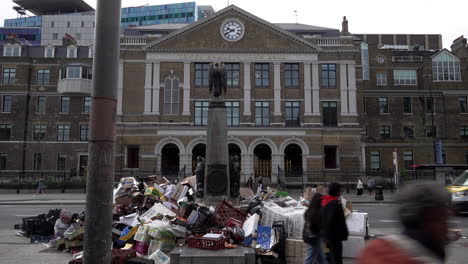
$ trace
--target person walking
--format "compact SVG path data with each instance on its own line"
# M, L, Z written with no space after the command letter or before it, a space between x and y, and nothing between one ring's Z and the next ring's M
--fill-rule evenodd
M305 222L303 232L303 240L307 245L307 251L306 256L304 260L304 264L312 264L316 263L323 264L327 264L327 260L321 245L320 232L320 211L322 199L322 194L315 192L312 196L308 208L304 214Z
M34 196L35 198L38 194L42 194L43 197L45 197L45 187L46 187L44 183L42 177L36 184L36 192Z
M363 194L363 184L360 178L358 178L357 186L356 187L357 191L357 195L359 196Z
M372 175L368 180L367 187L368 185L368 189L369 197L372 198L373 196L375 186L376 182L375 184L375 179Z
M346 223L342 205L340 199L342 191L341 190L341 185L337 182L331 182L328 187L328 195L322 197L320 213L321 220L320 233L322 238L329 249L330 263L335 264L342 264L342 241L347 240L348 236L348 229Z
M459 239L462 234L455 232L450 232L448 228L448 222L450 215L450 195L443 186L432 183L424 182L420 182L406 185L397 196L397 212L399 220L403 228L403 232L400 234L391 235L378 239L372 241L362 250L358 259L358 264L389 264L398 263L413 264L436 263L444 263L446 258L445 248L449 243Z

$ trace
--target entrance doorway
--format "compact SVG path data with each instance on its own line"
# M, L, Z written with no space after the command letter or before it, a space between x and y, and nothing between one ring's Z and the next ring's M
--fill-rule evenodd
M272 167L272 153L271 149L268 145L264 144L258 144L254 149L254 172L255 178L259 177L260 176L269 178L271 177Z
M303 173L302 154L302 149L296 144L290 144L285 148L284 153L284 168L285 176L288 177L302 177Z
M79 176L83 176L81 177L87 176L87 171L88 159L88 155L79 155Z
M172 177L173 178L178 176L180 160L179 162L179 156L180 152L178 147L174 144L172 143L168 143L170 144L165 145L162 150L161 163L161 172L162 176L168 177Z

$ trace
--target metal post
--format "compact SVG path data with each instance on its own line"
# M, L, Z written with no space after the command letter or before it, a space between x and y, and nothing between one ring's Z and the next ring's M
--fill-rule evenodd
M90 124L90 137L88 149L89 155L86 203L86 224L84 238L84 263L91 264L111 263L112 231L113 178L115 163L114 153L115 149L117 92L119 59L120 35L121 0L98 0L96 10L95 53L93 65L93 81L92 102Z

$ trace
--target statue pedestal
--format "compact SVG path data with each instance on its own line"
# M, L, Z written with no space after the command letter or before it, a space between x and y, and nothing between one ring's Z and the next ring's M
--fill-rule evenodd
M207 139L205 165L204 194L203 202L207 204L216 204L225 199L229 199L230 195L229 160L228 154L227 131L227 124L225 101L218 97L214 97L210 102L208 113Z

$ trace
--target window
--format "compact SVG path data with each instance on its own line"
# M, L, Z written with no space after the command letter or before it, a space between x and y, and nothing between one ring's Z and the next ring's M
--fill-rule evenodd
M379 129L379 133L382 138L390 138L390 126L380 126Z
M404 126L403 128L404 136L407 138L414 138L414 128L411 126Z
M60 141L69 141L70 131L70 126L68 125L57 125L57 140Z
M174 76L176 75L172 75L165 79L164 94L164 113L168 115L175 115L179 114L179 80Z
M463 126L461 127L460 128L460 136L463 138L467 138L468 136L468 126Z
M427 137L436 137L437 133L436 127L435 126L433 127L430 126L425 128L425 133Z
M81 21L81 27L84 28L85 24L85 22L83 21Z
M71 22L69 21L67 21L67 27L69 28L71 26Z
M47 130L47 126L45 125L34 125L33 130L33 140L38 141L44 140L46 137Z
M44 53L44 57L48 58L52 58L54 57L54 53L55 49L52 47L46 47Z
M83 102L83 113L90 113L91 107L91 97L89 96L85 96Z
M57 170L65 170L66 154L64 153L58 153L57 158Z
M52 39L55 40L59 39L58 38L58 34L57 33L53 33L52 35Z
M81 33L76 33L76 38L77 40L81 40Z
M80 67L81 71L81 78L84 79L92 79L92 69L88 67Z
M289 87L298 88L299 86L299 64L296 63L292 64L287 63L285 64L284 65L285 69L284 70L284 75L285 73L284 79L285 83L285 87Z
M459 59L451 54L447 51L443 51L432 60L432 77L434 81L461 81L460 68L460 63Z
M39 113L45 113L46 111L46 97L44 96L38 96L37 101L36 112Z
M80 125L80 141L88 141L89 139L89 125Z
M426 113L435 113L434 102L434 98L432 97L425 97L425 109Z
M268 87L270 86L269 77L270 79L269 68L269 64L267 63L256 63L255 66L255 87Z
M139 145L128 145L127 148L127 168L139 168Z
M88 51L88 56L89 58L93 58L94 56L94 47L93 46L89 46Z
M379 97L379 112L382 113L389 113L388 101L388 97Z
M37 84L40 85L47 85L49 84L50 72L48 69L41 69L37 70Z
M34 153L33 160L33 170L42 170L42 153Z
M285 112L286 126L300 126L300 102L285 102Z
M409 150L405 150L403 153L403 157L404 165L407 170L412 170L411 165L413 165L413 151Z
M269 102L255 102L255 124L258 126L269 126L270 124L269 111L270 113Z
M4 68L3 71L3 84L14 84L15 82L16 69L14 68Z
M77 48L74 46L70 46L68 47L67 48L67 58L76 58L77 56Z
M376 85L379 86L386 86L387 84L387 73L385 72L377 72L376 75Z
M0 124L0 141L9 141L11 138L11 125L9 124Z
M7 153L0 153L0 170L6 170L7 168Z
M363 42L362 44L361 42L361 52L362 70L362 76L363 80L369 80L370 76L369 67L369 53L368 44Z
M82 67L67 67L66 70L66 78L71 79L76 79L80 78L81 68Z
M16 57L21 56L21 46L18 44L10 45L12 44L6 44L4 47L4 56L11 56Z
M416 70L395 70L393 71L394 77L394 85L416 85L417 83L417 77Z
M209 70L210 64L208 63L195 63L195 87L207 87L209 84Z
M227 86L230 87L239 87L240 66L239 63L226 63L225 65L227 72Z
M467 96L461 96L463 97L459 97L460 112L463 113L468 113L468 107L467 100Z
M195 125L201 126L202 125L207 125L208 117L208 112L209 102L205 101L197 102L195 102Z
M324 146L324 165L325 169L334 169L338 168L337 159L337 147L335 146Z
M370 151L370 161L371 169L373 170L377 170L381 169L380 152L379 150L372 150L374 151Z
M240 103L237 101L231 102L227 101L229 102L225 102L227 114L227 125L230 126L238 126L240 123Z
M62 96L61 99L61 108L60 112L63 113L69 113L70 109L70 97L66 96Z
M54 28L54 21L51 21L51 28Z
M3 97L2 104L2 112L6 113L10 113L12 109L12 96L8 95L4 95Z
M412 113L412 98L410 97L403 97L403 113L410 114Z
M329 88L335 88L336 86L336 64L322 64L321 67L321 73L322 83L322 87Z
M330 102L322 102L322 115L323 121L322 119L323 125L324 126L333 126L333 127L337 126L337 102L332 101Z

